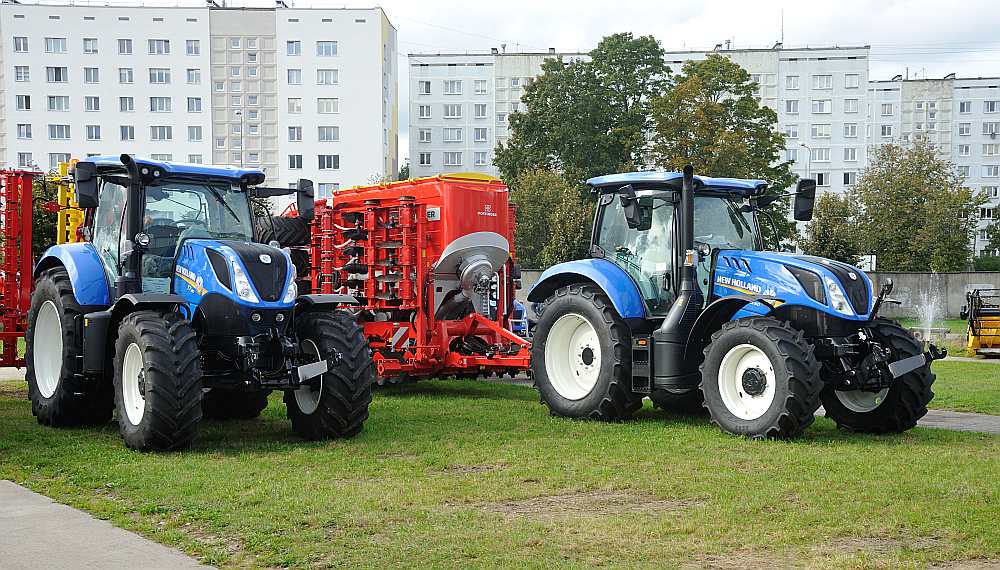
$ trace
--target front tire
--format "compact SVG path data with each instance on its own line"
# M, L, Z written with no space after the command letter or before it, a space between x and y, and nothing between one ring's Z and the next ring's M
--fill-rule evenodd
M934 396L931 387L935 379L929 364L895 379L890 388L879 392L849 391L838 391L830 387L824 387L821 397L827 417L833 419L841 429L865 433L901 433L914 427L927 412L927 405ZM893 361L923 353L923 347L908 331L893 321L879 317L874 324L875 339L890 348Z
M105 424L112 418L113 400L107 381L103 378L83 379L77 376L75 364L82 354L82 343L77 332L76 320L83 312L75 297L67 271L61 266L44 272L38 280L33 294L26 333L26 375L33 414L40 424L61 427Z
M188 321L173 313L161 313L154 311L138 311L126 316L120 324L115 349L115 396L120 432L127 446L140 451L163 451L183 449L189 446L196 437L202 417L202 376L195 332Z
M605 294L597 287L575 284L557 290L546 302L545 309L537 325L531 351L532 375L542 401L554 416L603 420L620 420L628 418L642 406L642 397L631 392L631 362L630 331Z
M331 312L307 312L296 317L296 330L299 341L299 347L305 362L315 362L321 359L333 362L338 352L341 359L319 378L319 382L285 392L284 397L288 416L296 433L308 440L352 437L362 430L372 398L372 361L367 341L355 319L342 310Z
M785 439L800 435L814 420L814 414L819 405L819 395L822 385L819 375L819 365L813 354L813 346L806 341L802 332L794 329L788 324L769 317L759 317L727 322L712 337L712 341L705 350L705 358L701 367L702 377L701 389L711 418L723 431L756 439Z

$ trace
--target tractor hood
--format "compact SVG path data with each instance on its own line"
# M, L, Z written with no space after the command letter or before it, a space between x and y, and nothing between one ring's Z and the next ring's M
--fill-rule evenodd
M284 309L293 306L296 295L294 280L294 267L286 251L266 245L239 241L200 239L187 239L181 244L176 260L173 287L174 291L184 297L193 305L198 305L206 295L222 296L241 306L262 309Z
M847 264L823 258L789 253L736 250L720 250L717 255L711 290L713 298L741 295L770 297L783 304L791 304L807 306L839 318L853 320L868 320L874 300L873 287L869 278L862 270Z

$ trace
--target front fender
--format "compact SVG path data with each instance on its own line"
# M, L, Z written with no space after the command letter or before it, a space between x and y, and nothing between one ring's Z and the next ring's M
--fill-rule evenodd
M590 282L600 287L609 298L617 312L624 319L646 317L646 307L639 289L631 278L623 269L611 262L603 259L584 259L557 264L545 270L527 294L527 300L533 302L543 302L557 289L575 283Z
M34 271L35 279L44 271L61 265L66 268L69 276L74 294L78 303L85 306L110 306L110 289L105 271L95 247L89 242L79 242L55 245L49 248L37 264Z

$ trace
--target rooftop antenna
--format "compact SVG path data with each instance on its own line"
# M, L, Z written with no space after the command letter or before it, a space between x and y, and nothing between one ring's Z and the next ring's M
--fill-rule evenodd
M780 12L780 41L783 45L784 41L784 12L783 7Z

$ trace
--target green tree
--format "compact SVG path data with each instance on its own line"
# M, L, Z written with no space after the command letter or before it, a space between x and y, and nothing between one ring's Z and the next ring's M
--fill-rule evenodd
M407 161L400 169L398 175L397 180L408 180L410 177L410 166Z
M593 206L582 198L580 191L569 184L555 171L537 170L524 173L510 184L512 202L516 204L517 221L515 244L518 261L521 266L528 268L542 268L560 262L585 256L588 245L593 214Z
M785 147L785 138L777 129L777 115L772 109L760 105L755 94L758 87L748 72L728 58L718 54L711 54L703 61L688 61L682 69L682 73L674 77L667 92L653 101L652 117L655 122L653 157L656 165L679 172L687 163L695 167L695 172L710 176L759 179L767 180L773 192L783 192L794 183L795 177L790 170L791 162L780 159ZM796 236L795 223L788 219L789 200L780 198L765 209L775 221L778 238L784 242ZM765 222L761 225L767 245L775 243L771 224Z
M854 226L855 209L848 196L827 192L818 197L814 210L814 218L807 226L804 239L798 244L806 254L832 259L855 265L859 263L862 252L859 242L859 236Z
M57 186L44 183L43 177L36 177L33 183L32 192L33 197L32 218L32 257L37 260L47 249L56 243L56 235L57 213L48 211L45 204L57 202Z
M634 37L630 32L605 37L590 54L590 61L547 60L542 66L542 74L526 88L522 99L527 111L512 113L510 117L511 136L508 141L497 145L494 163L506 181L514 180L524 173L539 169L559 171L573 185L593 176L637 168L645 163L651 126L650 109L652 98L663 91L669 74L660 45L652 36Z
M865 251L876 255L878 269L886 271L959 271L967 269L972 253L971 241L977 224L977 208L984 200L962 185L964 181L953 164L940 157L933 145L921 137L908 146L888 144L875 148L869 158L869 165L861 174L851 192L851 199L858 205L857 224L861 244Z

